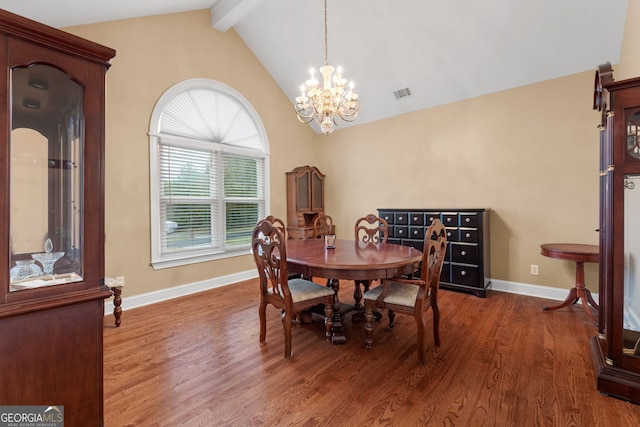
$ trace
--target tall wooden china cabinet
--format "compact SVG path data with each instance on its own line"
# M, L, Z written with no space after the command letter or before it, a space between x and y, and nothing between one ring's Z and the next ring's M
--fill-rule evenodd
M65 426L98 426L103 424L103 321L104 299L111 294L104 284L104 128L105 74L114 50L4 11L0 11L0 77L5 83L0 86L0 244L0 282L0 405L54 406L64 414Z
M610 64L603 64L595 73L594 108L602 112L600 128L600 229L599 292L600 304L598 334L592 341L592 349L598 377L598 389L603 393L635 402L640 404L640 78L615 82Z
M300 166L287 173L287 229L290 238L294 239L309 238L314 238L316 234L314 223L315 218L324 213L324 182L325 176L320 172L318 168L311 166Z

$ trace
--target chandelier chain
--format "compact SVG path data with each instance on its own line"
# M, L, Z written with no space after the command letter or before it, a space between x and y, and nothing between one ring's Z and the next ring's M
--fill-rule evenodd
M327 14L327 0L324 0L324 33L325 55L325 61L324 65L328 65L328 35Z

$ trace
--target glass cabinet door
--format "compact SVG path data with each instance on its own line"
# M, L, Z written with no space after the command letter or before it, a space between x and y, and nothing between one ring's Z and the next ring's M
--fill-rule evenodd
M318 174L314 173L312 175L312 195L313 193L312 208L314 210L324 210L323 201L323 179Z
M624 237L623 306L622 316L623 322L623 354L640 358L640 242L637 238L640 234L640 175L634 174L624 174ZM640 158L640 110L626 119L626 146L629 162L633 162Z
M310 173L306 172L297 178L297 209L301 210L305 210L309 209L309 174Z
M83 205L83 165L84 139L83 116L84 92L82 86L72 80L63 71L48 65L37 64L29 66L12 68L11 73L10 211L10 292L81 281L83 277L82 231Z

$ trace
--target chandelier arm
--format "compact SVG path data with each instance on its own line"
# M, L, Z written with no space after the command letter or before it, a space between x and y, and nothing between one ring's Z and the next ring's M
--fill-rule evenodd
M298 104L295 107L296 112L299 120L303 123L308 123L315 117L316 113L315 109L308 107L304 108Z
M309 117L304 116L304 117L299 114L297 116L299 121L304 124L310 123L313 120L314 116L307 116Z
M348 122L353 122L357 117L357 112L354 112L352 115L344 116L341 114L339 114L340 117L343 121Z

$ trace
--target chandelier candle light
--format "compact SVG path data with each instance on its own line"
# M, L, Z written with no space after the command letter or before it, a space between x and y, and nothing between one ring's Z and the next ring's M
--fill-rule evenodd
M353 90L353 82L349 83L348 90L346 86L347 80L343 78L341 67L336 69L328 64L327 9L327 0L324 0L324 24L325 46L325 65L319 68L323 81L323 87L318 87L319 82L315 77L315 69L310 70L311 77L301 87L302 95L296 98L295 108L299 119L303 124L315 119L323 133L327 135L333 132L338 119L350 122L356 119L360 104L358 96Z

